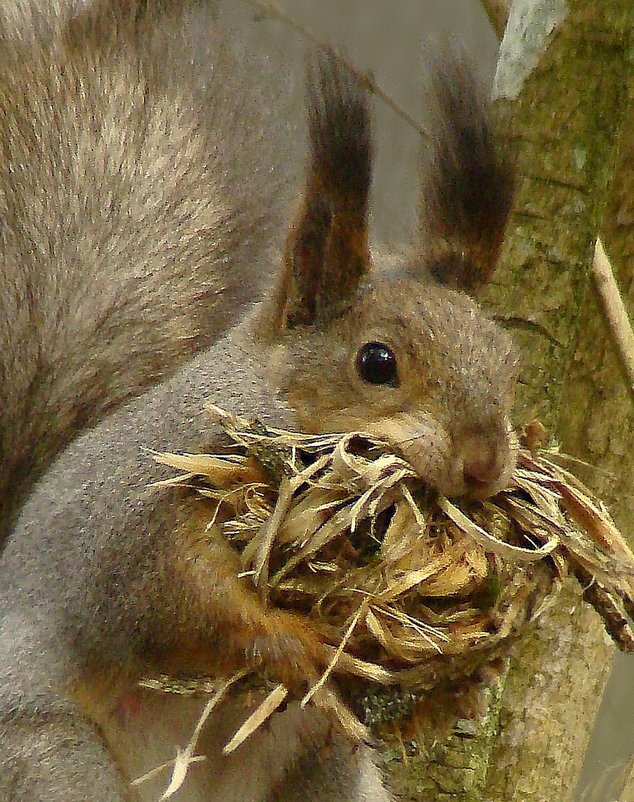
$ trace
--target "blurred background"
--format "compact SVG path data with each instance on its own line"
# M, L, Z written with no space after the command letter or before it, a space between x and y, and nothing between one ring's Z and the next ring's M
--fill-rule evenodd
M497 40L479 3L474 0L352 0L283 0L277 5L301 25L306 26L322 40L338 47L356 67L376 78L394 100L413 117L424 123L424 47L438 40L455 39L473 60L476 69L484 82L491 82L495 68ZM421 145L420 135L379 99L375 99L376 161L373 200L373 230L376 240L386 245L410 238L415 229L418 168ZM230 31L245 51L271 62L272 73L287 84L281 114L288 114L292 125L303 131L304 70L307 56L316 46L289 24L242 0L214 0L213 4L221 29ZM293 158L303 153L303 138L301 134L294 139L299 147Z
M357 68L373 76L398 104L424 126L425 120L425 51L431 44L449 40L464 50L483 82L491 82L495 68L498 42L479 0L294 0L278 0L277 5L299 25L309 28L319 39L339 47ZM300 172L303 152L303 87L305 60L315 44L285 21L243 0L211 0L219 24L244 51L266 61L283 88L278 111L297 133L284 156ZM379 99L375 99L376 163L372 203L372 227L375 243L388 246L408 242L416 232L419 159L423 144L418 132ZM576 802L615 802L614 785L634 750L634 658L618 655L576 794Z

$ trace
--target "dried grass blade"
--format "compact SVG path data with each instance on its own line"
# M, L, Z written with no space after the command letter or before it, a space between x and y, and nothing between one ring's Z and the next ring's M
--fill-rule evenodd
M465 550L467 544L456 544L432 559L428 560L425 568L412 570L397 578L388 579L386 589L377 595L377 600L384 604L392 601L428 581L442 571L453 565L455 561L461 557Z
M503 542L491 535L466 516L454 505L445 498L440 496L438 503L443 512L463 531L483 546L488 550L510 560L524 562L537 562L552 552L558 546L558 539L553 536L543 545L535 549L529 549L515 546Z
M414 631L432 648L440 654L443 650L434 639L434 638L447 644L451 643L451 638L443 632L436 628L431 626L416 618L405 613L397 608L391 608L383 606L374 608L383 615L394 620L404 627Z
M205 705L188 744L183 750L177 747L177 754L174 760L157 767L144 775L132 781L131 786L137 786L155 776L157 772L172 765L173 769L171 780L166 789L160 798L161 802L170 798L180 789L184 782L191 764L203 761L205 757L194 754L201 733L210 715L222 700L231 686L249 673L246 669L239 672L219 686L216 692Z
M354 614L351 621L326 669L318 680L309 690L301 701L301 707L305 708L306 706L315 695L326 683L336 666L342 654L346 648L359 622L367 612L369 604L367 599L365 599Z
M343 730L351 740L363 743L371 743L372 739L368 730L351 711L337 695L327 686L321 689L316 698L316 702L319 707L334 714Z
M630 562L633 558L632 553L627 543L619 531L606 514L598 510L596 506L586 495L558 479L557 487L571 516L583 527L597 545L611 554L624 557Z
M337 673L341 672L384 685L392 685L395 681L395 677L394 673L377 664L365 661L344 651L340 656L337 662L335 669Z
M411 505L406 499L402 498L394 502L394 512L386 530L381 547L381 556L389 570L402 566L407 557L411 557L417 566L426 563L429 550L423 539L424 533L420 531L419 525Z
M269 564L271 552L276 535L283 520L290 507L297 484L297 479L284 478L280 485L278 499L272 515L262 528L257 547L254 564L254 582L266 602L268 598L268 588Z
M350 512L349 507L339 511L321 526L314 535L312 539L291 557L286 564L276 574L271 581L271 586L276 586L283 579L299 564L318 552L350 527Z
M279 707L284 701L288 695L289 691L284 685L280 684L272 691L268 695L264 700L242 725L223 749L223 754L227 755L233 752L265 722Z

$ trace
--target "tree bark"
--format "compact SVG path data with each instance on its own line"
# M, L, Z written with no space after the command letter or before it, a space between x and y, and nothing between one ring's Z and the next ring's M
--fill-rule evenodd
M592 464L584 478L608 500L624 533L634 541L634 520L631 490L634 476L633 409L595 297L590 270L595 237L601 232L632 309L632 228L634 217L634 173L622 146L634 136L630 103L634 88L631 52L634 12L631 0L516 0L511 10L496 80L502 123L518 147L520 181L517 206L509 227L502 267L486 300L514 332L525 356L517 408L519 422L538 416L565 451ZM510 670L492 691L488 715L475 723L463 724L426 755L412 754L404 764L392 744L387 754L398 799L432 802L565 802L571 799L614 651L597 616L581 601L578 588L567 587L556 608L525 639L512 658Z
M483 0L483 5L492 26L499 39L503 36L507 23L511 4L510 0Z

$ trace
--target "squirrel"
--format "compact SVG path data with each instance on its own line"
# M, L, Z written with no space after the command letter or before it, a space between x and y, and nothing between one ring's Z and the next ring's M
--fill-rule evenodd
M512 170L492 131L485 99L461 60L447 57L433 70L434 114L423 181L420 242L403 256L383 256L370 249L368 223L372 146L369 101L359 81L326 52L318 57L308 79L308 155L305 187L279 257L274 248L284 214L260 111L213 37L202 55L214 66L201 78L200 29L190 36L194 0L100 0L60 19L56 1L50 22L43 11L31 34L0 38L2 265L0 276L0 420L2 517L6 539L0 563L0 799L6 802L148 802L159 798L167 783L164 771L135 786L132 781L169 761L188 742L200 713L200 701L138 687L147 674L227 677L243 668L259 669L293 689L327 665L330 657L303 618L264 605L239 573L239 558L215 528L201 536L207 523L202 506L182 489L159 493L148 485L167 475L146 450L221 450L228 441L203 408L206 400L270 423L318 432L360 429L385 436L429 484L448 496L489 497L508 482L516 459L511 415L518 360L511 338L469 296L489 280L497 262L512 199ZM175 799L191 802L388 802L390 797L371 747L350 742L318 708L291 703L229 757L221 752L253 701L238 697L219 704L201 735L197 751L207 759L193 766ZM265 299L250 305L264 284Z

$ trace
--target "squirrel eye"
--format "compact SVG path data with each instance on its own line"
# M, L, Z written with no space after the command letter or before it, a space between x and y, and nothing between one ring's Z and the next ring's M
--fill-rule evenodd
M397 367L395 355L387 345L377 342L371 342L363 345L359 350L356 357L356 368L361 378L369 384L397 386Z

